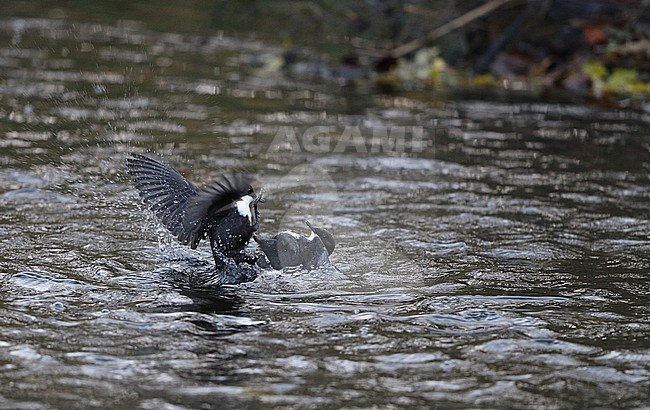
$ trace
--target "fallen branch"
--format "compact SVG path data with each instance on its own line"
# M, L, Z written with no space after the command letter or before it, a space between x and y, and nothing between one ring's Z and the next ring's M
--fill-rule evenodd
M413 40L398 47L390 51L389 56L396 59L404 56L425 46L429 43L455 30L464 26L469 23L490 13L500 7L515 0L492 0L488 2L437 28L433 30L423 37Z
M512 40L523 27L526 22L534 15L538 12L542 4L541 2L530 2L528 6L524 8L511 23L498 37L483 54L477 61L474 72L477 74L482 74L488 71L489 67L496 57Z

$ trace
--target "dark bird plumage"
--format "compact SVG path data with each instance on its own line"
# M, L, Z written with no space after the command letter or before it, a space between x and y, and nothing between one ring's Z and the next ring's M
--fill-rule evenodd
M321 240L326 250L328 255L332 254L335 248L336 243L334 238L332 234L328 231L322 228L314 226L308 221L305 221L306 225L310 228L312 232L316 234Z
M243 251L252 236L258 228L258 216L257 205L261 200L261 195L255 196L252 186L252 176L246 173L231 173L222 175L214 184L200 189L176 171L161 162L140 154L129 154L126 158L127 171L142 199L152 210L165 226L178 238L179 242L194 249L208 235L217 268L230 268L243 262L251 263L255 260Z
M312 232L309 238L292 232L281 232L270 238L261 238L254 235L254 239L258 244L260 248L266 256L258 263L263 267L272 267L279 270L288 267L300 267L308 270L323 266L330 265L329 255L334 251L335 243L333 236L329 232L324 229L312 226L309 222L306 222Z

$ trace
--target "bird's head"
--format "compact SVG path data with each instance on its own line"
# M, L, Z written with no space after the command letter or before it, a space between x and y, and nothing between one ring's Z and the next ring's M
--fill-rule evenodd
M256 195L252 187L251 187L248 193L235 201L235 208L238 214L243 217L247 219L250 226L257 227L259 214L258 209L258 203L264 202L264 190L260 188L260 193Z
M326 249L328 254L331 255L335 248L336 242L332 234L328 231L322 228L317 227L312 225L309 221L305 221L305 222L312 232L312 235L318 236L321 240Z

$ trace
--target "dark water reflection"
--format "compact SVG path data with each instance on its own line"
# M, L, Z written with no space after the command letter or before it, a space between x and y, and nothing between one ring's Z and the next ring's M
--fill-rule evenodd
M139 27L76 23L54 19L7 19L0 21L0 307L0 408L105 407L141 408L258 407L322 408L359 407L639 407L647 405L650 390L649 193L650 148L646 114L601 110L523 97L452 95L442 98L427 91L388 96L360 87L341 88L336 81L285 76L269 68L280 51L258 41L152 32ZM340 241L333 258L338 269L310 272L265 272L253 283L219 289L196 286L212 270L209 248L192 251L176 245L139 202L123 173L123 152L155 151L193 180L206 184L221 168L246 167L255 171L269 194L263 210L263 229L269 232L288 227L302 230L305 217L329 228ZM289 152L277 140L280 130L294 129L300 135L313 126L332 126L339 135L349 126L368 136L379 127L422 127L427 144L421 152L335 152Z

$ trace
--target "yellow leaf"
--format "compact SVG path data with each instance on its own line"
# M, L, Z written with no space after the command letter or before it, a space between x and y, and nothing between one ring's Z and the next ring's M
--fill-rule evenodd
M607 69L602 63L598 62L589 62L582 65L582 72L588 75L592 81L602 80L607 73Z

